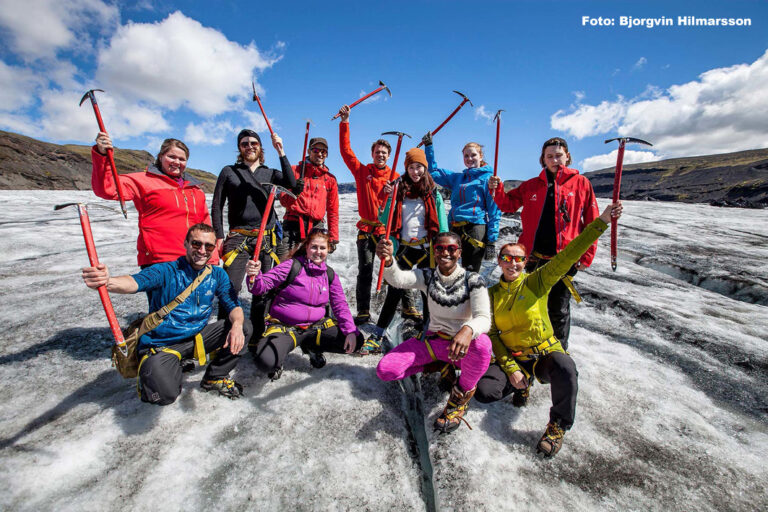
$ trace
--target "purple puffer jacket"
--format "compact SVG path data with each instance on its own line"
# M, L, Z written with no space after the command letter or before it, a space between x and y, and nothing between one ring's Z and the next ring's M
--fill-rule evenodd
M330 302L331 309L341 331L345 335L357 332L340 280L337 273L329 288L325 262L319 265L307 260L305 256L297 256L303 267L291 284L279 292L272 302L269 314L285 325L298 326L307 326L324 318L326 305ZM258 274L251 285L249 280L248 290L255 295L263 295L286 280L292 265L292 260L288 259L267 272Z

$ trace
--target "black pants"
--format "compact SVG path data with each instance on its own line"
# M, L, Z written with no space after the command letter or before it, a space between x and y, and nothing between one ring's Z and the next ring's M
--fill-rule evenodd
M148 358L142 362L138 377L138 385L140 397L142 401L158 405L168 405L174 402L181 392L182 371L179 357L174 353L162 351L151 354L149 349L143 349L138 352L140 362L144 354L149 354ZM219 349L208 364L203 380L216 380L226 377L237 365L240 355L231 353L229 348L221 348L225 342L231 327L229 320L220 320L214 323L208 324L201 332L206 353ZM194 338L166 347L179 353L183 359L192 357L194 352ZM252 329L251 323L247 319L242 326L246 340L251 335Z
M555 284L549 293L548 302L548 314L554 331L554 335L559 339L564 350L568 350L568 341L570 329L570 308L571 292L561 280ZM531 272L536 268L545 264L548 260L532 260L526 267L526 271ZM567 275L572 277L576 275L577 271L574 265L568 272Z
M398 302L403 299L403 308L407 309L415 306L415 293L411 290L398 289L392 286L388 286L385 301L377 321L377 326L385 329L388 328L396 312ZM411 270L415 264L417 268L425 268L429 267L429 246L424 247L414 247L399 245L395 260L399 267L404 270ZM422 293L422 304L426 304L426 298Z
M457 234L461 237L461 246L462 252L461 263L464 268L474 272L479 272L481 267L485 252L485 247L476 247L467 240L467 237L485 243L486 229L486 225L482 224L470 224L459 226L452 226L451 231Z
M366 234L365 232L359 230L357 243L358 265L358 271L356 287L356 294L357 310L358 314L365 312L370 312L371 290L373 275L374 258L376 245L380 237ZM365 236L361 240L360 236Z
M253 352L254 360L258 368L265 373L271 372L282 366L286 355L299 346L314 352L325 352L344 353L344 344L346 336L342 333L336 325L322 330L318 341L317 336L317 329L309 329L303 332L295 332L297 342L287 333L275 333L263 338L257 343ZM354 350L358 350L363 344L362 335L358 333Z
M230 233L225 240L222 248L224 255L237 248L245 240L247 244L247 250L241 251L225 270L230 278L233 287L238 294L242 287L245 274L246 263L253 257L257 238L234 233ZM265 305L261 297L253 296L251 304L250 317L253 327L252 336L256 339L262 336L264 329ZM259 259L262 265L261 272L265 272L272 268L274 261L270 254L274 249L270 235L264 235ZM223 307L219 307L218 319L225 319L227 315Z
M293 252L298 248L303 241L300 228L299 221L295 220L284 220L282 225L283 231L283 238L276 250L277 256L281 262L291 257ZM318 221L313 221L305 217L304 219L305 233L305 238L311 228L323 228L325 227L322 219Z
M572 358L567 354L560 352L552 352L540 357L535 367L535 377L542 382L551 384L552 407L550 409L550 422L557 422L566 430L572 426L574 421L578 389L578 372ZM488 403L500 400L515 391L507 376L498 364L493 363L478 383L475 399L483 403ZM530 374L534 369L534 360L518 361Z

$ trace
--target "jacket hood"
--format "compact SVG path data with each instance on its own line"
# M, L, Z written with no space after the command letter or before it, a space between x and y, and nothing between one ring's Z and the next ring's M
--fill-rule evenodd
M317 264L307 259L305 255L300 255L295 257L296 258L310 275L319 275L325 273L327 268L326 262L324 262Z
M565 167L557 173L556 180L558 183L562 183L573 176L579 174L578 170L571 168ZM547 182L547 169L548 168L544 167L538 177L545 182Z

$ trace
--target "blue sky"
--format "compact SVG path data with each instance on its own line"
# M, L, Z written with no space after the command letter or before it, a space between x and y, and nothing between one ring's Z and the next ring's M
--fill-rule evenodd
M415 137L403 149L411 148L426 131L436 127L461 100L451 90L463 91L472 101L434 138L439 165L460 171L462 145L471 140L486 145L486 161L493 162L495 128L488 117L503 108L498 172L506 179L525 179L540 172L538 158L542 142L553 135L568 140L576 168L590 170L612 165L616 160L602 140L619 135L640 137L655 143L651 152L630 147L625 162L768 147L764 116L768 108L768 4L763 1L637 2L483 1L468 9L468 2L265 2L211 1L105 2L101 0L0 0L0 128L53 142L91 143L97 129L91 109L76 105L85 90L98 87L108 91L98 96L107 127L118 146L156 151L163 137L179 137L191 146L190 166L216 173L235 158L235 134L246 125L267 134L257 106L250 98L250 77L254 76L273 126L283 138L292 164L301 157L305 119L312 118L311 136L325 136L331 143L328 165L342 183L352 180L338 153L338 121L329 120L342 104L351 102L384 80L392 91L392 99L379 95L352 110L352 146L362 161L370 161L370 143L384 131L403 131ZM676 25L647 28L583 26L583 16L609 19L670 17ZM751 27L678 27L677 16L685 16L751 19ZM269 146L266 163L277 167L276 153Z

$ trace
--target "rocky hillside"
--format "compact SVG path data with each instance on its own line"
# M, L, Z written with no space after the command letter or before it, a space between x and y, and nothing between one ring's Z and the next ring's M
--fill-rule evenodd
M672 159L649 163L626 165L622 173L621 195L622 199L674 201L693 203L709 203L715 205L758 207L768 207L768 149L760 149L732 153ZM611 197L615 170L611 168L585 173L590 180L598 197Z
M0 131L0 189L15 190L43 189L54 190L89 190L91 186L91 171L90 146L72 145L60 145L44 142L18 134ZM144 168L154 161L154 156L146 151L121 149L115 149L116 165L120 173L133 172ZM212 192L216 181L216 176L207 172L188 168L187 172L202 182L206 192Z

